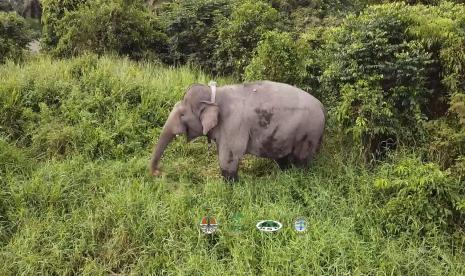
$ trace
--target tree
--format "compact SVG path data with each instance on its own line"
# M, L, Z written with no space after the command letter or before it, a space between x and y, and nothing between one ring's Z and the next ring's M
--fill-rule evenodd
M250 63L245 70L245 80L262 80L264 79L276 81L297 85L301 83L305 73L304 62L304 54L302 50L292 38L289 33L283 33L275 31L271 31L263 34L263 39L259 42L255 53Z
M0 63L4 63L6 59L20 60L23 56L23 51L26 47L30 39L31 33L27 26L25 20L14 12L0 12Z
M187 0L173 2L157 10L160 19L163 25L163 29L168 37L169 52L162 59L169 64L178 64L193 63L202 66L204 70L210 71L214 71L215 62L213 58L214 51L219 42L218 33L218 22L223 18L227 18L231 12L230 0Z
M166 51L166 37L162 32L159 23L146 7L143 1L103 0L76 2L68 2L69 10L58 5L57 0L50 0L44 3L44 42L55 56L73 56L88 52L92 52L100 54L111 52L137 59L157 56L162 52Z
M264 33L273 30L278 30L282 27L281 18L277 10L273 9L269 4L261 1L246 0L245 2L235 4L230 19L222 21L219 31L219 44L216 50L215 56L217 71L224 74L228 74L243 75L245 67L249 64L254 50Z

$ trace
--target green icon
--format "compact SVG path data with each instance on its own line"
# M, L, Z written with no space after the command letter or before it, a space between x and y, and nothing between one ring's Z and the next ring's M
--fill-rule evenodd
M256 226L258 230L262 231L263 232L275 232L281 229L282 228L282 224L280 222L272 220L261 220L263 221L259 221Z
M243 215L240 213L234 213L231 220L231 228L232 232L237 233L238 233L244 230L243 219Z

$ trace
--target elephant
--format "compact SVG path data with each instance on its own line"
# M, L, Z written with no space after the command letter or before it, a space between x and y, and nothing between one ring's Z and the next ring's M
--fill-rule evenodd
M178 135L186 135L187 143L200 136L207 136L208 141L214 141L217 146L218 158L222 176L227 181L238 181L238 168L240 160L246 153L275 160L281 170L292 166L301 167L308 166L320 147L326 122L326 112L322 103L312 95L294 86L283 83L268 81L257 81L246 83L221 86L198 84L191 85L187 90L183 99L175 104L166 121L161 132L158 143L154 147L150 163L150 171L153 176L161 175L159 164L162 154L171 141Z

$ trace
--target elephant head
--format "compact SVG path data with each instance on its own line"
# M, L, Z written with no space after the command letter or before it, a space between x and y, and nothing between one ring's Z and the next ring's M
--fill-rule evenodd
M200 85L196 84L191 86L187 91L182 101L177 102L170 113L164 125L157 144L154 148L150 164L150 168L151 174L155 176L159 175L159 162L164 151L171 141L178 135L186 135L188 142L202 135L205 135L218 124L219 108L217 104L212 100L210 87L204 85Z

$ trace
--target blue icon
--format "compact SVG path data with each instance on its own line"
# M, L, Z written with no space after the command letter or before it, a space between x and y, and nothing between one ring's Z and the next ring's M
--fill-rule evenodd
M306 229L306 222L304 218L298 218L294 223L294 227L297 232L304 232Z

